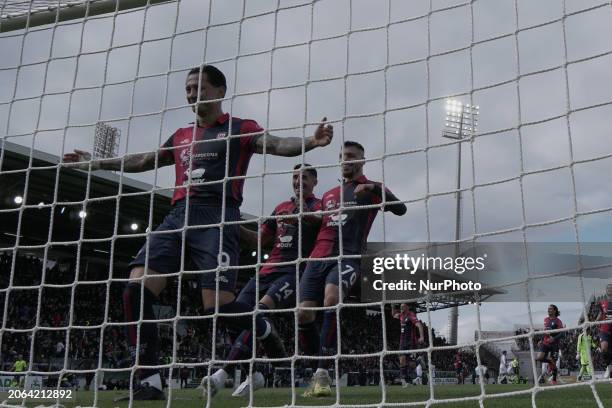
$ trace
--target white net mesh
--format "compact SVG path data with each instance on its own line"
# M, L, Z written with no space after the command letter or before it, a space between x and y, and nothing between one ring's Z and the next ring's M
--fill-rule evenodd
M307 138L325 115L337 134L331 145L291 158L277 157L267 144L265 156L253 156L244 183L243 217L263 225L276 205L292 196L291 177L295 163L308 163L318 168L317 198L340 184L339 152L344 140L355 140L365 147L365 175L388 186L408 208L403 218L381 212L369 233L370 246L432 242L490 243L502 254L517 250L504 245L518 242L523 258L519 268L503 269L492 283L499 296L480 303L455 295L441 299L419 298L419 316L426 330L426 344L417 353L423 357L424 384L407 390L394 384L400 375L399 323L390 316L389 301L365 301L358 292L325 309L336 312L336 352L329 370L335 386L330 397L316 400L301 397L314 357L301 354L296 306L268 312L288 351L286 363L273 363L260 353L243 359L242 374L262 370L268 387L235 401L226 389L207 401L254 406L312 405L317 404L351 406L410 405L431 406L441 402L462 406L611 406L604 352L588 352L592 373L586 381L574 381L581 364L575 358L577 334L593 324L578 321L594 299L602 299L610 276L608 262L612 200L607 192L612 150L609 134L612 103L611 6L610 1L413 1L185 1L0 1L0 148L0 242L2 251L0 301L2 306L0 394L12 389L15 362L24 357L24 389L90 388L68 399L50 395L62 404L110 406L136 373L128 345L122 299L129 263L170 210L174 171L157 160L154 171L127 175L128 154L155 152L176 129L196 120L182 92L188 70L203 63L215 65L226 74L228 87L223 106L233 117L254 118L270 135ZM205 319L188 249L182 244L179 270L173 273L154 310L160 333L159 364L168 382L167 405L200 405L199 391L179 389L183 374L191 387L229 361L230 337L218 311ZM124 166L119 172L76 171L58 163L61 156L75 149L90 150L100 121L120 132L118 151ZM558 386L537 384L541 369L535 361L548 303L558 304L564 324ZM477 132L460 139L444 138L446 100L450 98L482 109ZM241 245L238 290L260 269L268 252L259 235L255 246ZM571 270L533 263L534 243L574 256ZM506 379L527 384L486 384L500 377L500 354L505 350L521 364L520 374ZM461 355L469 383L474 372L475 384L459 387L454 355ZM3 405L20 405L23 398L6 398ZM225 169L224 190L234 180ZM143 336L142 311L136 334ZM184 225L177 232L185 237L190 228ZM290 264L306 262L306 253ZM487 366L479 377L474 367Z

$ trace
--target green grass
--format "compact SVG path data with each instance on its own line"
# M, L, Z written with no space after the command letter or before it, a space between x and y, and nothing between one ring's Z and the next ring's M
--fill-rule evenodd
M536 395L537 408L585 408L598 407L590 387L586 385L558 390L543 390ZM484 408L524 408L531 407L531 395L529 386L507 385L491 385L486 387L486 394L491 395L521 390L529 393L515 396L502 396L484 399ZM382 400L381 387L351 387L341 389L340 404L380 404ZM387 387L386 403L426 402L430 397L430 389L426 386L412 387L404 389L398 386ZM261 407L291 405L291 389L266 389L254 393L253 405ZM468 385L460 386L452 385L434 387L434 395L437 400L456 398L476 397L480 395L480 386ZM199 390L173 390L171 398L171 406L178 408L198 407L204 408L205 402L200 396ZM248 406L249 398L230 398L230 390L224 390L212 400L211 408L234 408ZM73 399L59 401L64 407L90 406L94 405L94 392L75 392ZM104 391L98 393L97 406L106 408L127 407L128 402L116 403L112 400L125 392L117 391ZM336 401L335 395L331 398L309 399L300 397L303 389L296 389L296 405L333 405ZM595 387L604 407L612 407L612 383ZM432 405L436 407L479 408L478 400L467 401L441 402ZM166 402L139 402L134 403L137 407L158 408L166 407ZM54 400L38 400L25 402L30 407L53 404ZM0 393L0 400L13 405L21 405L21 400L7 400L7 393Z

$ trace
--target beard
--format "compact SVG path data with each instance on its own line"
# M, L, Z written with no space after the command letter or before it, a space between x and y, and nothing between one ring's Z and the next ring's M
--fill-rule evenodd
M350 178L357 174L360 168L357 164L346 164L342 166L342 176L345 178Z

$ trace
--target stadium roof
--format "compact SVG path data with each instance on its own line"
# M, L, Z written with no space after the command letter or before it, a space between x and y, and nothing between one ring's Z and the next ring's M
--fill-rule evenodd
M48 259L75 259L80 246L80 257L94 264L109 265L112 252L113 265L119 267L120 273L127 273L127 266L145 242L145 230L148 224L149 208L153 203L152 224L154 228L161 223L164 217L170 211L172 189L153 189L151 185L108 171L96 171L92 173L59 166L60 157L16 144L4 141L4 150L0 152L0 251L12 249L15 245L20 211L22 211L18 253L42 255L45 247L49 247ZM239 281L244 281L253 275L245 271L239 274ZM21 206L13 201L16 196L24 197L25 201ZM251 261L250 249L245 249L241 255ZM253 215L241 213L242 219L254 219ZM138 231L132 231L130 227L132 223L138 224ZM86 215L82 224L79 211L85 211ZM57 200L53 199L57 184ZM53 224L49 223L53 208ZM83 223L82 240L80 231Z
M153 225L157 225L170 207L170 191L166 190L153 192L150 185L112 172L98 171L90 175L86 172L59 166L59 157L5 141L0 164L0 248L10 248L15 245L19 219L22 211L19 244L20 251L31 253L40 252L50 242L50 253L57 257L75 255L82 225L81 256L99 260L102 256L108 261L113 241L114 262L126 263L136 253L144 241L143 233L148 224L149 207L153 204ZM14 201L17 196L25 198L23 204L18 204ZM138 230L132 231L130 227L132 223L138 224ZM85 211L86 215L82 220L79 216L79 211Z

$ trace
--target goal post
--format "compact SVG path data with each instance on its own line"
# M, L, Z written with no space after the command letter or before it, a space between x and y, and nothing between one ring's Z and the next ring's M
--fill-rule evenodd
M31 0L3 0L0 4L0 33L13 31L66 21L142 7L163 3L171 2L175 0Z

